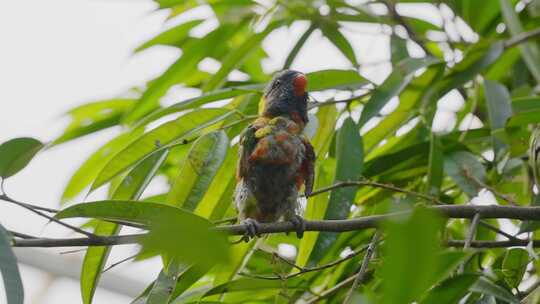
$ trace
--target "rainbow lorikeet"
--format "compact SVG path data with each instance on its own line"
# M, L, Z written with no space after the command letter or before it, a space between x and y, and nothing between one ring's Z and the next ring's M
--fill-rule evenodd
M263 98L264 107L261 116L245 129L240 140L239 159L237 169L237 184L234 197L236 207L239 213L239 220L247 226L246 237L253 237L258 234L258 222L273 222L282 219L290 221L295 225L297 236L301 238L305 229L305 222L299 214L300 208L298 200L299 191L304 184L306 197L310 195L313 186L315 153L313 148L306 136L302 133L308 121L307 108L307 102L308 96L306 91L307 81L305 75L299 72L291 70L285 70L276 74L266 89Z

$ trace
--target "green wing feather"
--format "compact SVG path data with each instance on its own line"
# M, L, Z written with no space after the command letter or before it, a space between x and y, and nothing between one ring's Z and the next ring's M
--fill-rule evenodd
M248 126L242 134L240 138L239 153L239 160L237 168L237 177L242 178L246 176L249 164L248 165L248 160L250 155L254 149L257 143L257 139L255 135L256 129L254 126Z

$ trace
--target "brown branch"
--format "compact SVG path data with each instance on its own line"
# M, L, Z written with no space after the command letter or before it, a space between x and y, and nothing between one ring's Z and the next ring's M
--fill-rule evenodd
M441 205L439 206L432 206L427 208L439 213L441 216L449 218L466 218L471 219L478 213L483 219L498 218L521 220L533 220L540 221L540 207L522 207L491 205ZM14 239L14 246L23 247L58 247L81 246L100 246L138 243L142 237L148 234L137 234L117 236L96 236L92 238L54 239L45 238L24 240ZM362 217L343 220L320 220L306 221L306 231L346 232L372 228L377 228L384 221L405 216L411 212L398 212L386 214ZM276 222L272 223L259 223L259 232L262 234L286 232L294 232L297 230L292 222ZM244 235L247 227L243 224L234 225L220 226L214 228L212 230L230 235ZM521 241L511 240L509 244L516 241L519 246ZM471 242L471 247L474 247L475 242Z
M470 248L497 248L518 247L525 247L532 241L527 239L526 240L516 239L517 240L497 241L472 241L470 244ZM463 247L466 241L463 240L447 240L445 243L446 246L453 247ZM540 240L533 240L532 243L533 247L540 247Z
M363 282L365 279L366 274L369 263L375 250L375 247L378 241L380 236L380 232L378 230L373 236L372 240L368 247L366 254L363 260L360 268L356 275L356 277L343 302L344 304L349 303L354 292L358 288L359 284Z

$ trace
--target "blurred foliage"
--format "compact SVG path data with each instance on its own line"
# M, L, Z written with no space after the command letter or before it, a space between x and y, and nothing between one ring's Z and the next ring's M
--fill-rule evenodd
M421 206L433 203L466 204L481 193L480 200L488 200L487 190L495 195L493 203L527 205L540 201L534 198L526 154L532 126L540 121L540 50L535 39L540 22L539 1L495 0L401 1L297 0L153 0L168 16L166 29L135 49L135 53L158 47L181 49L181 55L159 76L114 98L85 104L68 112L72 123L48 145L60 145L115 126L116 136L89 156L70 179L61 202L70 204L88 190L109 186L109 200L71 205L57 214L57 218L82 217L100 219L92 228L98 235L118 235L122 223L142 224L150 231L138 259L160 254L165 265L157 278L133 303L342 303L374 231L370 230L341 233L307 232L301 241L293 235L275 234L247 243L228 245L225 236L210 232L207 227L236 215L231 203L239 133L256 117L263 88L273 72L262 67L269 54L263 42L281 30L295 26L305 29L285 56L282 67L307 71L310 96L344 96L311 102L309 131L317 155L315 187L320 189L341 181L366 179L406 190L399 192L372 186L340 188L309 198L304 215L308 220L341 219L412 209L411 216L384 225L384 235L369 266L365 282L351 296L356 303L518 303L524 292L539 277L535 249L452 249L442 246L447 239L466 239L471 224L468 220L444 220ZM371 63L362 61L352 42L351 31L370 28L386 38L388 53L386 65L391 68L384 81L375 83L365 72ZM44 145L30 138L20 138L0 145L0 177L7 178L21 170ZM308 43L315 36L324 37L350 65L348 69L315 70L295 64L297 58L314 46ZM107 266L108 247L97 247L87 251L82 271L81 286L84 303L91 303L101 271ZM6 236L0 238L0 266L11 303L21 303L19 271L7 264L12 263ZM518 230L536 235L537 224L490 220L491 231L479 225L476 240L493 241L499 238L492 228ZM162 100L174 87L196 90L199 95L166 105ZM157 176L164 179L168 188L161 193L145 195L146 186ZM296 259L275 257L281 243L296 247ZM210 60L218 67L212 72L201 69L201 61ZM538 304L539 292L532 292L524 301ZM432 200L421 200L415 193L430 196ZM425 10L437 17L425 19ZM207 12L195 19L195 11Z

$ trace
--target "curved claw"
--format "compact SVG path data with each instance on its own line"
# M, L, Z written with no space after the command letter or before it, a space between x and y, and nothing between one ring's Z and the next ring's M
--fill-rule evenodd
M246 225L246 231L243 238L247 242L252 238L256 236L260 236L259 232L259 224L256 220L249 218L248 218L240 222L245 225Z
M296 234L298 238L302 238L305 230L306 230L306 223L304 219L300 216L298 215L296 215L290 219L290 222L294 225L296 232Z

